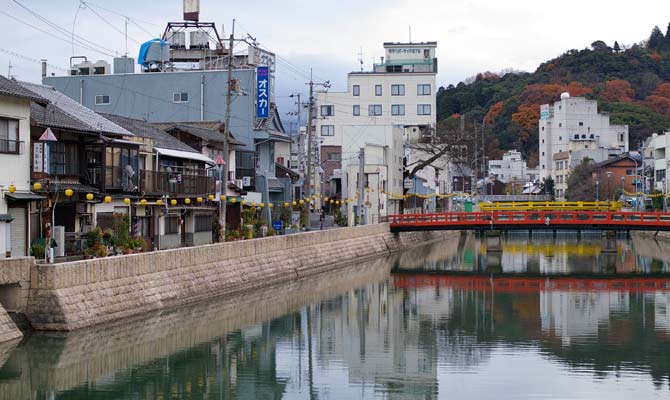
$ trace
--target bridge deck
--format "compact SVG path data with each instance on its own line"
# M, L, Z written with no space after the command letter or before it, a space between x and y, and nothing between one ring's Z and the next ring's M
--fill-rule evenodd
M456 212L425 214L403 214L391 215L387 217L392 232L430 230L578 230L617 230L626 231L637 230L670 231L670 213L654 212L581 211L495 211L491 212Z

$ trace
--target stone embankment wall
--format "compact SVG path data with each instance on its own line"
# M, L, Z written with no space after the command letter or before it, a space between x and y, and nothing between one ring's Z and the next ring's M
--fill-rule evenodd
M222 296L245 292L329 270L373 257L378 257L457 234L453 232L412 232L398 234L390 233L387 223L361 227L337 229L237 242L167 250L157 252L79 261L54 265L38 265L33 267L27 317L34 328L40 330L73 330Z
M4 342L22 338L22 334L8 313L9 312L25 313L27 306L29 294L31 267L32 269L34 261L32 257L22 257L24 258L4 259L0 264L0 342Z

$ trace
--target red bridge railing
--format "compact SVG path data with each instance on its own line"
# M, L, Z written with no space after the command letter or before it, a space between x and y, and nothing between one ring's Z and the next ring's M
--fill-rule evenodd
M411 228L450 227L468 229L468 228L477 229L492 227L500 228L517 226L530 227L534 226L557 227L583 226L624 228L664 228L670 230L670 213L656 212L625 212L603 211L495 211L491 212L458 212L415 214L397 214L388 216L387 221L393 227Z

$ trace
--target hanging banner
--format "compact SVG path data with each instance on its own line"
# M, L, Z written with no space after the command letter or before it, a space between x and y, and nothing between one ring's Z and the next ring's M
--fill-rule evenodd
M258 66L257 69L257 97L256 102L257 106L257 110L256 114L257 118L269 118L269 68L264 66Z

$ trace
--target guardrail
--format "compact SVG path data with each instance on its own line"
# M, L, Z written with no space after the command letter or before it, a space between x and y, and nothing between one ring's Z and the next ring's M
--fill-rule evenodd
M620 211L622 207L622 203L618 202L603 201L595 202L583 202L581 201L575 202L530 201L526 202L505 202L479 203L480 211L531 211L535 210L556 211Z

